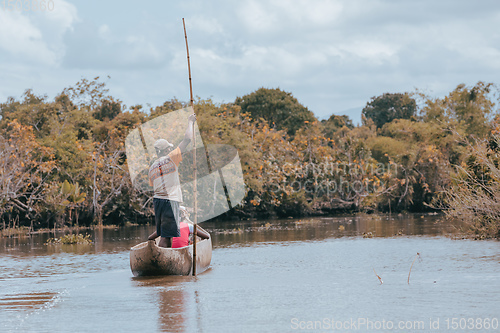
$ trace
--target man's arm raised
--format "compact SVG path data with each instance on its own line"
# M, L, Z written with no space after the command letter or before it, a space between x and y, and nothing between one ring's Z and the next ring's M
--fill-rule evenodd
M188 118L188 125L185 133L184 138L179 145L179 147L181 151L181 154L185 152L187 147L193 138L194 134L194 127L193 125L196 121L196 116L193 112Z

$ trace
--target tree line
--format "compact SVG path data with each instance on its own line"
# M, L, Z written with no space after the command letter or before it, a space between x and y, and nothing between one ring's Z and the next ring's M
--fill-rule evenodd
M277 89L261 88L230 103L215 103L209 99L198 99L194 106L204 144L229 144L238 148L246 186L246 196L242 203L220 218L265 218L328 214L339 212L387 212L444 210L452 217L465 217L470 221L473 232L482 237L499 237L498 217L500 210L498 203L498 159L500 123L496 106L496 86L479 81L475 86L459 85L444 98L429 97L417 91L410 93L387 93L371 98L362 111L362 124L356 127L347 116L331 115L328 119L320 120L288 92ZM126 106L119 100L111 96L104 83L97 78L91 80L85 79L65 89L53 101L28 89L20 99L10 97L0 106L0 228L25 225L34 228L76 225L147 223L153 216L151 194L134 188L129 177L124 142L128 133L139 125L164 114L186 107L185 103L174 98L147 110L142 105Z

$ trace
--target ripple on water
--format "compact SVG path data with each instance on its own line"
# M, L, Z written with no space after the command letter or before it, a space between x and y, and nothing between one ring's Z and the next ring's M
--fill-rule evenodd
M51 307L57 303L60 299L60 293L52 292L35 292L32 293L8 294L0 297L0 307L3 311L16 310L32 310L45 309Z

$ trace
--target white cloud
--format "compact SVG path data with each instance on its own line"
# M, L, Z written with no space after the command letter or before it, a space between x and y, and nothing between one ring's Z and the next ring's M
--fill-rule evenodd
M193 32L197 31L211 35L224 33L223 27L216 18L212 17L208 18L200 15L197 15L192 18L189 23L190 28L192 28L189 32Z
M0 48L5 51L4 57L10 57L11 61L37 64L38 65L56 66L62 58L64 52L63 35L69 30L77 19L76 6L61 0L54 7L54 11L44 11L24 12L18 11L0 10Z
M298 22L303 24L322 25L326 25L334 22L339 17L342 12L343 6L340 2L329 0L317 0L313 1L307 0L296 0L292 2L288 0L273 0L269 3L275 6L274 10L286 17L289 19L291 24L295 24Z
M333 48L331 52L335 55L339 55L344 58L352 58L353 57L358 59L360 58L376 64L380 64L385 61L397 61L397 57L398 47L387 43L367 40L358 40L342 44L337 48Z
M21 60L33 62L38 64L55 65L57 57L54 51L50 49L44 40L41 30L34 25L27 16L22 15L21 12L0 10L0 48L7 54Z
M44 13L40 12L40 15L36 16L40 19L45 21L45 27L51 24L51 23L61 30L60 33L64 33L67 29L71 29L73 25L78 19L77 10L75 5L63 0L56 0L53 11L47 11Z
M98 29L98 35L101 39L106 40L110 40L111 38L111 31L108 25L106 24L102 24Z
M90 69L112 69L121 68L125 70L130 69L137 69L154 68L160 66L164 57L163 52L155 45L154 41L143 33L128 33L124 34L120 31L115 32L106 23L98 27L91 25L82 23L75 26L74 31L66 35L66 43L67 51L64 60L65 66L69 68Z
M294 31L300 28L308 30L315 27L323 27L334 23L338 19L342 12L343 7L340 2L332 0L318 0L314 1L298 0L293 1L283 0L251 0L249 1L241 2L241 6L237 10L237 17L242 21L246 28L250 33L265 34L273 34L279 32Z
M251 32L262 33L268 33L275 29L279 27L276 14L264 7L262 3L257 1L251 0L252 1L243 2L241 6L238 11L238 16L245 25L247 29Z

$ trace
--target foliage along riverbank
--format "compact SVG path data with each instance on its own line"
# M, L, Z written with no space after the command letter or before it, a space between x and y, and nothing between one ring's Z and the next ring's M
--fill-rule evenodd
M217 104L209 100L198 100L195 105L200 130L205 144L218 143L233 145L238 149L246 184L246 195L243 203L220 218L260 218L331 214L336 212L423 211L435 208L446 209L450 216L469 219L474 232L489 237L499 237L497 197L500 190L497 184L497 162L499 123L493 85L480 82L473 87L459 86L443 98L432 98L419 94L385 94L371 99L363 110L363 125L354 127L348 117L332 115L329 119L320 121L290 94L277 89L261 89L237 99L232 103ZM150 193L142 192L132 186L128 172L124 143L127 134L137 126L163 114L179 109L186 104L174 99L146 110L140 105L126 107L118 100L109 95L105 85L97 79L82 81L64 90L52 101L27 90L21 99L10 98L0 105L0 228L28 226L32 229L68 225L119 224L149 221L153 213ZM488 209L482 209L480 203L488 199Z

